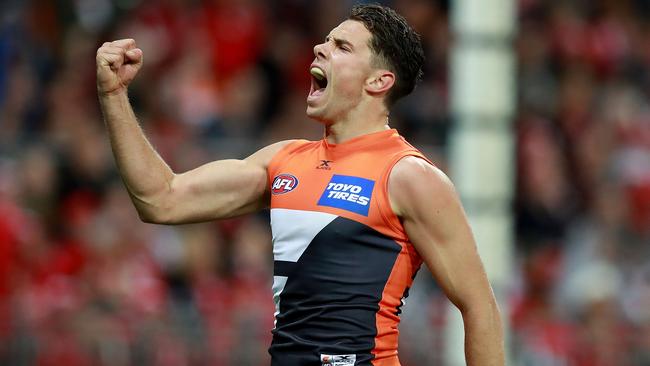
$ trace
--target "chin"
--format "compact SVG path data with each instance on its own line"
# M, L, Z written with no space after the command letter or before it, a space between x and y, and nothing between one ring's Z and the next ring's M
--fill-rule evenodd
M309 118L325 125L326 125L330 124L327 119L324 115L323 111L318 109L318 108L311 107L308 105L306 110L306 114Z

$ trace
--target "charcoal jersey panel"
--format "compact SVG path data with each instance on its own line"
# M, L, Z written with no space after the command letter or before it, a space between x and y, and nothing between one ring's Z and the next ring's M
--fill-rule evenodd
M373 229L354 220L338 217L316 235L297 262L290 267L275 262L276 274L286 276L287 280L280 295L279 306L271 351L275 359L281 359L284 353L304 354L304 364L313 363L321 354L342 355L355 354L357 365L369 365L373 358L372 351L376 334L375 320L384 287L401 248L396 242L378 233Z
M378 366L398 366L397 349L399 310L403 300L422 261L410 242L399 220L391 210L387 190L387 178L395 163L405 156L425 157L392 129L354 138L341 144L329 144L326 139L318 141L298 141L288 145L275 156L268 168L269 183L271 194L271 226L273 235L275 324L270 352L273 365L292 366L330 365L335 366L371 365Z

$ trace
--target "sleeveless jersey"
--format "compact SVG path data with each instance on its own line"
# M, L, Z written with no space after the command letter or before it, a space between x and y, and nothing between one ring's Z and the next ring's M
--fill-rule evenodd
M318 141L298 141L291 143L278 152L269 165L268 173L271 190L271 220L274 260L274 277L273 290L276 309L272 343L269 352L272 357L272 366L358 366L399 366L397 350L400 308L422 260L410 242L400 221L391 209L387 190L388 176L395 163L407 155L427 159L392 129L357 137L340 144L329 144L326 139Z

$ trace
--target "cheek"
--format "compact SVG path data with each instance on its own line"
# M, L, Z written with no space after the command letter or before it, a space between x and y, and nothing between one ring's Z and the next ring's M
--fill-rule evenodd
M352 66L351 66L340 72L335 81L335 90L338 95L343 96L347 98L356 98L362 95L363 88L363 84L366 78Z

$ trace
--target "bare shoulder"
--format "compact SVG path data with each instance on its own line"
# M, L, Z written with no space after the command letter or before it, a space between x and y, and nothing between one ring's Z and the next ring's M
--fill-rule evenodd
M245 159L248 162L253 163L262 167L266 168L277 153L285 147L294 142L298 141L300 140L294 139L292 140L286 140L278 142L272 144L262 148Z
M423 209L425 204L430 209L439 209L450 204L453 201L457 200L457 195L453 184L446 174L436 167L425 160L414 156L407 156L396 163L392 170L388 179L388 191L392 208L395 213L400 217L407 216L417 209Z

